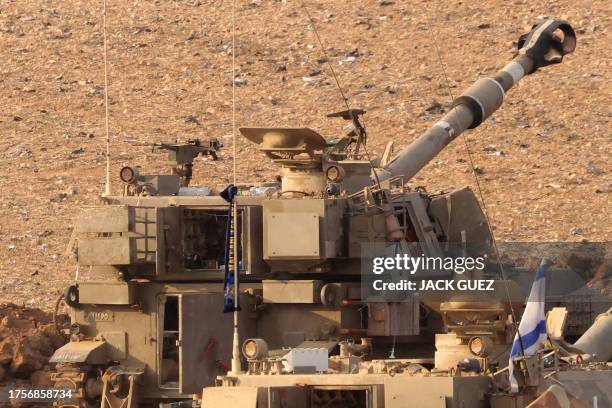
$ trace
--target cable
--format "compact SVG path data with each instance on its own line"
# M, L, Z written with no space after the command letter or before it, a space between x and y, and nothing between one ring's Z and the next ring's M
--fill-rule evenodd
M313 31L317 39L319 45L331 72L340 94L346 107L346 109L350 111L348 100L344 93L331 63L325 49L323 45L316 26L313 19L310 14L303 1L300 1L301 5L305 12L313 29Z
M62 330L60 328L58 319L59 307L61 303L64 298L64 294L62 293L56 301L53 311L52 318L53 325L57 333L63 336L64 334Z
M318 43L321 49L321 51L329 67L338 90L342 98L344 104L351 117L351 121L355 121L354 115L349 105L349 101L343 91L338 78L328 56L324 47L315 23L304 2L300 1L301 6L305 12L312 27ZM370 155L364 142L363 147L366 158L372 170L378 190L382 190L379 178L370 158ZM365 126L363 126L364 134L365 132Z

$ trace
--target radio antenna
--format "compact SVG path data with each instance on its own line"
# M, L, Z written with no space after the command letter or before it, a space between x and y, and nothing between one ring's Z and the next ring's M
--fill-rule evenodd
M103 45L104 67L104 87L105 121L106 145L106 179L104 196L111 196L111 180L110 173L111 168L110 157L110 142L109 119L108 87L107 49L106 17L107 11L107 1L103 0Z
M234 259L225 259L231 265L233 262L233 281L234 299L233 322L233 339L232 343L231 374L236 375L242 373L240 355L239 313L239 300L240 296L239 289L239 269L240 263L238 253L237 229L238 227L238 212L237 197L232 197L233 202L230 202L230 229L231 239L229 253ZM236 29L235 18L236 1L232 0L232 9L231 15L232 25L232 122L233 156L233 183L236 184L237 143L236 130L236 105L235 90L236 86L235 81L235 33Z
M306 15L311 26L326 62L330 69L333 78L339 93L350 117L352 122L355 123L356 121L353 111L350 107L349 100L343 90L332 64L329 58L320 36L315 22L310 13L303 0L301 0L300 4ZM382 190L379 178L372 162L365 143L362 144L365 154L367 160L370 164L375 183L379 190ZM365 133L365 125L362 123L362 129L364 135ZM357 128L356 131L360 131Z

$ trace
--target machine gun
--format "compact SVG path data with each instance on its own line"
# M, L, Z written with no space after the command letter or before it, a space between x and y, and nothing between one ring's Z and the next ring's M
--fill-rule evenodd
M134 144L137 146L151 146L153 152L164 150L168 152L168 161L172 163L172 171L170 176L144 176L139 175L138 169L127 165L120 170L120 178L125 184L129 194L138 193L145 191L152 195L159 194L163 195L168 194L175 194L180 187L188 187L192 178L193 170L193 161L199 156L211 156L214 161L218 159L217 151L223 146L217 138L212 138L207 140L191 139L184 143L177 143L173 144L163 143L155 143L151 144L145 143ZM178 177L178 186L176 186L176 177Z
M192 177L193 171L193 161L199 156L211 156L214 161L218 159L217 151L223 146L217 138L212 138L208 140L190 139L186 143L178 144L156 143L152 145L153 151L163 150L168 151L168 160L174 163L172 174L180 175L180 187L188 187Z
M362 109L348 109L343 111L331 113L325 116L332 118L338 117L351 122L347 127L348 129L346 136L339 140L328 152L330 154L344 154L345 157L356 159L360 158L360 148L367 143L367 133L365 127L359 117L367 112ZM350 152L350 148L354 143L354 146Z

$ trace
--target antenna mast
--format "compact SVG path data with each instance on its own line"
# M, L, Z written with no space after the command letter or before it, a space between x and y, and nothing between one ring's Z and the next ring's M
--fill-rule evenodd
M239 314L238 316L239 306L239 265L237 231L238 213L237 198L233 197L233 239L234 251L233 256L234 270L234 300L233 323L233 343L232 347L231 372L234 375L242 373L240 355ZM236 144L237 140L236 136L235 115L236 110L235 97L235 7L236 1L232 0L232 19L232 127L233 149L233 184L236 185L236 168L237 158L236 160L237 149Z
M110 142L109 119L108 86L107 50L106 20L107 9L106 5L108 1L103 0L103 43L104 65L104 88L105 110L105 122L106 144L106 179L104 196L111 196L110 161Z

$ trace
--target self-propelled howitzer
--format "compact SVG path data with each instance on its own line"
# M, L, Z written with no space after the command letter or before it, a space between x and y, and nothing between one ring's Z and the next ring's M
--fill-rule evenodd
M436 257L454 256L451 243L462 243L465 254L477 256L490 251L491 231L472 191L466 188L435 196L407 187L406 182L462 130L475 127L498 108L505 92L524 74L558 61L574 48L575 40L571 27L565 22L547 21L535 27L520 44L519 55L494 78L481 80L457 99L451 112L391 162L389 147L378 161L369 159L365 129L359 119L364 110L352 109L329 115L351 121L348 133L331 142L309 128L241 128L240 132L280 167L280 182L239 185L236 200L236 247L241 283L239 324L244 356L242 368L247 374L226 376L232 354L232 318L222 313L224 301L223 281L227 204L214 189L187 186L190 173L175 166L191 163L197 154L182 156L179 151L198 153L193 144L172 145L172 175L139 175L135 168L122 169L123 195L104 197L104 205L84 209L74 228L75 255L82 272L66 294L71 308L71 341L54 354L56 387L77 389L82 407L119 407L185 400L202 393L204 407L226 406L229 400L236 401L235 408L293 406L313 408L339 406L378 408L406 406L408 398L413 406L493 407L525 406L533 392L505 401L489 397L496 384L489 372L506 364L514 326L509 316L511 302L525 300L511 283L498 280L484 302L471 302L447 292L443 302L427 302L412 294L401 302L363 298L359 276L365 248L371 243L408 242L419 256ZM534 376L520 379L534 391ZM85 275L95 276L95 281L85 281ZM540 374L535 365L529 375Z

